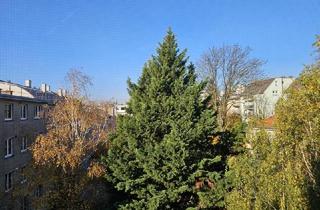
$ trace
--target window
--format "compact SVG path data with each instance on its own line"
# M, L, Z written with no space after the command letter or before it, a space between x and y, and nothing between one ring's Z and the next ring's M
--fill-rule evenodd
M13 177L13 172L8 172L10 173L5 174L5 191L10 191L8 190L12 189Z
M37 197L41 197L43 193L43 189L42 185L38 185L37 189L36 187L35 196Z
M22 166L20 170L22 171L20 171L21 175L21 184L25 183L27 180L25 172L25 165L23 168Z
M13 137L8 139L5 141L5 158L11 157L13 154Z
M13 112L13 104L5 104L5 120L12 120Z
M19 209L24 210L28 210L29 209L28 198L27 196L23 196L21 199L21 203L20 201L21 205L21 208Z
M27 149L27 136L23 136L21 140L21 152L25 152Z
M42 110L42 106L40 105L36 105L34 108L34 118L36 119L40 119Z
M21 104L21 120L26 120L27 119L28 109L28 105L27 104L23 104L22 106Z

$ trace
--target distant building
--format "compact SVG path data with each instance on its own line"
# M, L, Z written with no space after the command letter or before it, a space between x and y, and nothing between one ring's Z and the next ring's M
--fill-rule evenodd
M126 110L128 106L127 104L116 104L115 106L115 110L116 116L121 115L125 115L127 113Z
M275 107L276 104L285 91L291 84L295 79L292 77L276 77L278 78L273 78L262 80L255 81L250 84L246 86L241 86L237 92L232 98L230 102L230 106L229 113L236 113L240 114L243 120L247 119L251 116L258 116L262 118L267 118L274 115Z
M46 107L53 105L59 100L65 91L61 90L59 94L51 91L49 86L43 83L40 88L31 87L31 81L27 80L24 85L17 84L0 80L0 164L0 210L5 209L29 209L29 195L26 195L19 198L12 197L14 188L26 186L26 179L24 175L24 170L26 165L31 159L31 154L29 150L29 147L36 137L40 134L45 132L45 125L44 120L46 116Z

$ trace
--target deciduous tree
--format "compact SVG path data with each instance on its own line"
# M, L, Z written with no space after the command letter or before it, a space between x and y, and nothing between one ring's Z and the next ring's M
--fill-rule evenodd
M78 71L74 70L68 73L68 79L71 87L67 95L48 110L47 125L47 132L38 136L31 148L33 158L33 162L29 171L29 190L31 191L40 186L43 188L43 195L36 197L33 203L35 207L47 209L91 209L96 207L99 203L98 199L101 199L101 192L106 192L105 184L99 180L103 171L102 166L98 164L99 154L106 151L107 147L108 132L113 126L110 122L109 114L110 104L100 104L90 101L86 96L86 87L90 82L89 77Z
M208 51L203 54L198 65L199 73L202 78L208 81L207 92L212 95L212 103L218 111L218 118L220 127L223 131L228 127L227 116L229 110L232 105L232 97L241 85L246 85L250 82L261 77L262 73L261 68L264 62L259 59L250 57L251 48L243 48L237 45L226 46L209 48Z
M297 78L277 105L276 112L276 130L275 135L271 138L263 131L252 137L247 138L248 147L245 153L232 158L229 161L230 170L227 177L231 178L234 187L226 198L227 207L231 209L318 209L320 200L320 155L319 157L320 143L320 68L319 61L314 64L306 67L302 74Z

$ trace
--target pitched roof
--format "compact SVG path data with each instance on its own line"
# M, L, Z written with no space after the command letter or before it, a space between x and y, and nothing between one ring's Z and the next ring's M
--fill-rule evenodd
M8 91L7 89L0 91L0 95L2 93L6 93L10 95L16 96L24 98L28 97L36 99L40 101L45 101L48 103L55 103L60 97L58 94L52 91L47 91L45 92L41 91L41 89L33 87L33 88L22 85L8 81L6 81L0 80L0 83L6 84L12 87L14 86L20 89L19 90L15 92L11 90L11 88ZM22 94L23 91L30 94L27 94L27 96Z
M17 96L4 94L0 94L0 100L16 101L31 102L35 103L48 104L48 101L46 100L42 100L35 98L26 97L22 96Z
M275 126L275 117L273 116L266 118L259 121L258 122L256 127L258 128L273 129Z
M263 94L264 92L273 81L276 78L269 78L271 79L259 80L255 81L246 86L242 94L240 95L245 96L252 96L258 94Z
M272 116L268 118L267 118L262 121L263 125L268 128L273 128L275 123L275 118L276 117Z
M298 79L295 80L289 85L288 90L291 89L298 89L298 90L302 88L301 81Z

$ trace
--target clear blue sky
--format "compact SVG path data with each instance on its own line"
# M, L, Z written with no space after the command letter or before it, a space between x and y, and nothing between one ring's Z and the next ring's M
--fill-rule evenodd
M81 68L93 78L94 85L91 89L93 97L99 99L109 99L113 97L121 101L128 99L126 81L128 77L136 81L146 60L155 52L155 49L170 25L177 36L180 48L187 48L192 62L196 63L202 53L210 46L219 46L223 44L239 44L243 46L250 46L253 50L252 56L267 60L264 70L268 76L298 75L304 65L313 62L312 54L314 50L312 46L316 34L320 34L320 0L205 0L72 0L0 0L0 79L22 83L26 79L32 79L34 85L39 86L41 82L48 82L53 88L57 88L63 84L65 74L71 68Z

